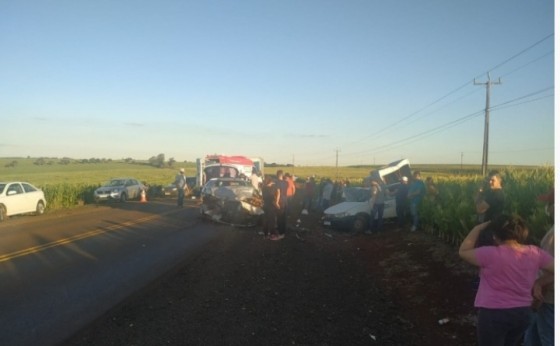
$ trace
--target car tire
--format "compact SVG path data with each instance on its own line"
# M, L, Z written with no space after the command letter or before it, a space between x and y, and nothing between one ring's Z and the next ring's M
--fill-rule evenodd
M126 193L123 192L120 197L120 202L123 203L127 202L127 198Z
M369 225L369 221L367 217L363 215L357 215L352 224L352 231L354 234L363 232L367 229Z
M0 205L0 222L5 221L7 218L6 213L7 215L6 208L2 205Z
M36 210L35 214L37 215L41 215L44 214L45 210L45 206L43 201L40 201L37 203Z

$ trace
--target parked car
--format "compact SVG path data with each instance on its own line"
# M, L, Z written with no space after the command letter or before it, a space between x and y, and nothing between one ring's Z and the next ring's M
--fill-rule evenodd
M94 191L94 198L95 202L99 202L113 200L123 202L134 199L140 199L142 191L146 191L146 186L136 179L132 178L114 178Z
M14 215L32 213L37 215L41 215L44 213L47 203L43 191L29 183L25 182L0 182L0 221L4 221L8 217Z
M323 226L337 229L350 230L353 232L363 232L370 226L370 219L371 207L369 202L371 195L371 188L359 187L348 187L343 190L344 201L328 208L324 211L323 222ZM392 163L379 169L371 171L368 177L364 178L364 183L369 187L371 180L380 180L384 182L383 187L388 191L394 191L398 185L400 180L403 176L409 177L412 175L408 159L403 159ZM384 219L396 218L396 202L394 197L389 193L385 193Z
M238 178L212 178L202 187L201 194L202 203L200 207L200 214L215 221L241 226L252 226L257 224L263 212L262 207L262 198L249 181Z
M171 182L171 183L167 185L162 187L162 189L161 194L166 197L176 197L177 195L177 188L175 184L175 182ZM186 195L192 194L194 193L196 182L196 177L186 177L186 182L189 189L189 193Z

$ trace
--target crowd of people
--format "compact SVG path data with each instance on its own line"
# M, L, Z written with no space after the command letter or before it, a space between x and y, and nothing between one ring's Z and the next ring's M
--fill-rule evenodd
M477 290L474 305L478 312L477 333L478 345L518 345L531 346L554 345L554 225L544 236L539 247L534 245L527 244L529 230L524 220L517 216L504 213L505 199L502 177L496 170L489 174L485 185L481 187L474 200L479 222L466 236L459 249L459 256L468 263L479 268L479 279L476 286ZM538 198L546 204L545 208L553 224L554 189L549 193Z
M478 223L465 238L459 249L459 256L472 265L479 267L479 282L474 305L478 312L477 335L479 345L510 345L541 346L554 344L554 232L552 227L542 240L540 247L527 244L529 231L525 221L518 217L504 213L505 197L500 172L494 171L489 174L474 200ZM412 233L420 228L419 206L424 198L437 202L439 193L431 176L424 181L419 171L412 173L411 182L407 176L401 177L400 184L390 192L382 179L373 179L370 183L371 198L369 202L371 209L369 234L382 231L385 200L388 196L395 196L398 224L401 229L410 221ZM280 170L275 183L270 178L265 186L274 186L276 197L269 197L269 207L278 211L268 214L271 218L265 227L273 240L284 238L285 231L285 208L290 202L284 198L286 186ZM323 211L337 201L335 190L341 191L345 183L334 184L329 178L317 184L311 176L305 181L303 207L306 212L312 209L314 196L318 196L317 210ZM540 198L546 205L546 211L553 217L554 192ZM273 232L278 229L278 236Z
M478 312L477 333L478 345L503 345L546 346L554 344L554 225L544 236L539 247L527 244L529 230L524 220L517 216L505 214L505 197L502 178L499 172L491 171L473 200L478 223L466 236L459 249L459 256L468 263L479 268L479 276L475 286L477 291L474 305ZM402 176L398 185L390 190L382 179L371 179L370 184L370 224L366 234L382 231L385 202L389 196L395 197L398 228L403 229L409 222L411 233L420 229L419 207L424 198L437 202L439 192L430 176L424 182L420 171L414 171L411 177ZM275 176L262 176L255 170L248 180L262 193L264 217L261 234L268 239L275 241L283 239L286 235L288 215L293 208L296 186L293 175L278 170ZM315 177L308 177L301 191L303 195L299 210L304 215L313 211L321 212L344 199L343 190L349 183L345 181L334 182L327 178L317 182ZM548 193L538 198L545 203L546 211L554 224L554 188ZM186 185L183 170L177 175L176 182L178 188ZM183 205L183 195L179 193L178 204Z

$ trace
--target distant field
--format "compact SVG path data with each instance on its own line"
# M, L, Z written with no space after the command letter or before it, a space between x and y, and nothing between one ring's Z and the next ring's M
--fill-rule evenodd
M46 163L41 165L34 164L37 159L29 158L0 158L0 181L22 180L40 186L63 183L74 184L101 184L114 177L133 177L153 185L167 184L173 180L179 168L185 168L187 176L194 176L196 172L195 163L175 163L172 167L158 168L151 166L146 162L127 163L122 161L117 161L93 163L83 163L73 162L66 164L61 164L59 159L45 159ZM338 180L347 179L354 183L358 182L369 174L369 172L382 166L356 166L344 167L322 166L297 167L278 166L278 167L265 167L265 174L275 174L278 168L291 173L297 177L305 178L309 176L315 176L319 178L329 178ZM480 175L480 165L412 165L412 170L421 170L425 177L431 175L435 178L442 176L457 175L475 176ZM534 169L534 167L492 166L488 169ZM18 162L13 166L8 167L13 161Z
M60 164L58 159L51 159L48 164L38 165L34 164L35 159L22 159L0 158L0 181L5 181L18 180L27 181L35 185L40 186L50 185L63 183L72 184L101 184L115 177L133 177L153 185L167 184L174 180L178 170L181 167L185 168L187 176L191 175L194 176L196 171L195 163L185 164L177 163L172 167L158 168L151 166L146 163L127 163L122 161L118 161L94 163L78 163ZM16 160L17 164L13 167L5 167Z
M36 159L28 158L24 159L0 158L0 181L10 181L14 180L27 181L43 189L48 202L47 209L51 210L72 207L93 202L93 191L103 183L114 177L133 177L149 185L156 193L160 187L173 181L179 168L185 168L186 176L194 176L196 172L195 163L176 163L171 167L156 168L145 162L128 163L123 161L114 161L87 163L47 159L38 163ZM473 200L474 195L483 182L480 165L446 165L412 164L412 170L420 170L424 178L432 176L440 194L437 199L423 203L420 212L422 221L428 230L453 243L458 243L475 223L476 219ZM550 226L550 220L544 211L543 204L535 198L554 186L554 167L502 166L490 166L489 170L498 170L503 174L506 199L506 212L518 214L527 220L532 230L532 237L536 242ZM352 185L362 185L364 177L368 176L371 171L382 166L333 167L329 166L297 167L276 166L265 168L265 174L275 174L278 169L291 173L301 179L314 175L319 182L322 178L330 178L337 181L347 181ZM319 189L315 193L318 198Z

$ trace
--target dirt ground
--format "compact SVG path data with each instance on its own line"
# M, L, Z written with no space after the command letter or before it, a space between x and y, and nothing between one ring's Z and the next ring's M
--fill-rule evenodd
M470 283L476 271L458 259L457 250L424 232L397 231L394 224L386 224L384 233L372 235L346 233L322 228L316 215L300 215L291 219L291 228L285 239L278 241L267 240L257 234L257 229L238 229L223 225L224 232L182 265L112 310L67 341L65 345L352 345L475 345L475 311L473 307L474 293ZM440 325L437 320L449 317L449 323Z

